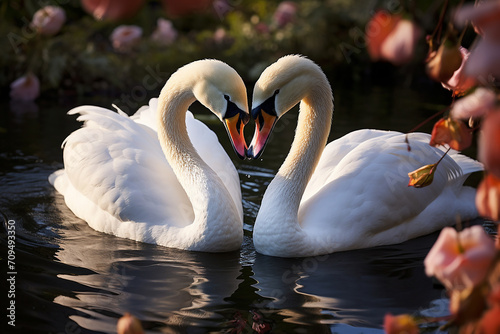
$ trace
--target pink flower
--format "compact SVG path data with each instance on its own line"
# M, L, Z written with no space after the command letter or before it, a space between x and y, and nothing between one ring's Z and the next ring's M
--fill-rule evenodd
M96 19L101 20L106 19L114 21L129 18L136 14L143 4L145 0L129 0L125 1L121 0L81 0L82 6L85 10L96 18Z
M481 216L497 221L500 220L500 178L496 178L493 174L490 173L485 176L478 187L475 200L478 211Z
M436 242L424 260L425 269L427 276L434 276L438 279L449 289L461 290L472 287L480 282L485 276L495 255L495 248L494 241L485 232L482 226L475 225L458 233L454 228L446 227L442 230Z
M463 5L455 14L455 21L459 24L464 24L468 21L471 21L477 33L487 39L496 39L500 38L500 1L491 0L493 1L481 1L476 4L478 5L470 4Z
M500 78L500 42L496 41L492 41L485 38L479 40L470 53L469 58L464 68L464 72L466 76L477 78L477 80L487 82L489 75Z
M381 58L381 47L384 41L387 37L394 29L397 24L401 19L401 17L397 15L392 15L385 11L377 11L371 19L367 24L366 27L365 37L367 42L367 46L368 52L372 60L376 61Z
M131 25L132 26L128 26L123 25L114 29L110 37L114 49L121 52L129 52L132 48L134 46L138 43L142 35L142 30L140 27Z
M452 77L446 82L442 82L442 86L447 89L452 91L455 96L459 96L464 94L468 90L473 87L476 83L475 79L471 77L467 77L464 73L463 69L465 64L466 63L470 53L466 48L460 47L459 49L461 53L462 57L462 62L460 67L454 72Z
M36 30L40 34L49 36L54 35L58 33L65 22L66 18L65 12L62 8L55 6L46 6L36 11L34 15L30 25L32 29Z
M416 44L422 33L421 29L414 22L404 19L397 15L392 15L384 11L378 11L372 18L366 27L366 36L368 51L372 60L378 60L380 59L388 61L396 65L401 65L407 63L411 60L414 53Z
M217 29L216 29L213 35L213 38L216 44L223 44L228 39L228 35L225 29L221 27Z
M178 34L171 21L161 18L157 22L157 27L151 36L152 40L161 45L167 46L173 43L177 37Z
M30 73L25 76L19 78L10 84L10 89L11 87L10 95L12 99L16 100L20 100L31 101L35 99L39 96L40 92L40 83L37 77Z
M418 334L419 330L417 325L414 319L409 315L405 314L394 316L388 312L384 318L384 330L386 334Z
M273 16L273 20L277 25L277 26L281 28L292 22L294 19L297 11L297 7L296 3L289 1L282 1L278 6Z
M422 33L421 29L413 22L402 18L396 25L394 29L387 37L381 45L381 58L386 60L396 65L402 65L410 62L414 54L416 44Z
M458 100L454 103L450 112L450 116L453 118L460 119L478 118L484 115L494 108L496 101L496 96L491 90L486 88L481 87L478 88L472 93Z
M489 113L484 118L482 122L478 148L478 159L485 164L485 169L494 174L500 180L500 108L496 108L498 109ZM495 220L500 220L500 216L499 219Z

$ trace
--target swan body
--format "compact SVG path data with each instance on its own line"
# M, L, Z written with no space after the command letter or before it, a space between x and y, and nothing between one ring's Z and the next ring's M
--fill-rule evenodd
M82 106L71 110L68 114L80 114L78 120L84 122L84 126L68 136L63 144L64 169L57 171L48 179L64 197L68 207L95 230L138 241L189 250L215 252L236 250L241 246L243 235L243 216L238 173L213 132L186 110L197 99L225 122L237 154L244 155L245 145L241 130L248 119L246 103L246 90L242 80L232 68L221 62L213 60L202 60L186 65L173 74L164 87L158 99L153 99L130 117L120 111L116 112L95 106Z
M420 189L408 187L408 173L424 165L436 163L444 154L444 150L429 146L430 135L422 133L412 133L408 135L410 152L403 133L391 131L363 130L355 131L325 146L329 132L333 111L333 99L331 89L326 77L318 66L308 59L298 56L285 56L264 71L255 86L251 113L256 122L256 130L247 154L252 158L260 156L276 121L293 106L301 101L297 128L290 152L263 196L262 203L254 225L253 240L257 251L267 255L286 257L302 257L397 243L429 233L455 223L457 218L465 220L478 217L474 202L475 190L462 184L469 174L482 169L481 163L455 152L451 152L440 162L431 185Z

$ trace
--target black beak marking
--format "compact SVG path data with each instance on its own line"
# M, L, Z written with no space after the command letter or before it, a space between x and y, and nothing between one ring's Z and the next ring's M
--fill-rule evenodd
M239 120L238 118L237 128L238 134L240 134L241 128L241 123L242 121L245 126L247 124L250 118L249 115L239 108L238 107L234 102L230 101L229 96L225 95L224 96L228 103L225 115L224 115L223 119L231 118L239 114Z
M268 114L272 116L276 116L277 118L277 114L275 106L275 100L276 96L279 92L279 90L276 90L272 96L267 99L262 103L251 111L251 115L254 120L258 120L259 126L259 130L261 130L264 122L263 115L262 117L262 112L266 112Z

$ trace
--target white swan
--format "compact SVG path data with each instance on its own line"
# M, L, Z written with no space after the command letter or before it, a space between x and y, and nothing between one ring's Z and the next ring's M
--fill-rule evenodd
M244 157L246 146L242 130L249 117L245 85L235 70L224 63L214 60L201 60L189 64L176 71L166 83L158 99L152 99L147 107L143 107L130 117L120 111L116 113L110 110L93 106L82 106L71 110L68 114L80 114L78 120L85 122L84 126L67 137L64 143L64 168L51 175L49 180L64 197L67 205L77 216L85 220L95 230L134 240L187 250L218 252L240 249L243 236L243 210L238 173L214 133L203 124L195 119L187 109L196 99L212 111L225 124L236 151L240 157Z
M481 164L456 152L451 153L443 159L437 169L432 185L421 189L408 187L408 173L424 165L434 163L443 155L443 150L429 146L429 134L413 133L408 136L412 151L408 151L404 133L390 131L362 130L353 132L325 146L331 125L333 110L332 92L326 76L316 64L305 58L293 55L283 57L266 69L255 84L251 114L256 123L255 134L247 153L250 158L259 157L277 120L301 100L296 134L290 151L283 164L264 194L253 232L253 239L256 251L268 255L286 257L310 256L354 249L397 243L429 233L456 222L457 217L468 220L477 216L474 200L475 189L463 186L463 182L469 173L483 169Z

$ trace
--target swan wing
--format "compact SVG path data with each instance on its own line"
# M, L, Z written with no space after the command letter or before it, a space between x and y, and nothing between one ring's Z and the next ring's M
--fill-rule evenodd
M369 140L383 136L399 133L395 132L379 130L364 129L360 130L354 131L340 138L333 141L326 146L323 152L316 168L306 188L302 199L302 203L316 193L326 183L325 175L335 175L334 169L335 169L345 156L354 150L362 143Z
M68 136L63 144L65 169L56 173L50 180L63 195L68 206L77 216L87 221L94 229L119 236L147 242L154 242L154 236L149 235L154 226L184 226L192 222L194 216L189 200L165 158L155 133L151 128L137 123L123 113L117 113L107 109L93 106L82 106L71 110L68 114L80 114L78 120L84 122L84 126Z
M303 198L299 212L299 220L302 226L311 236L330 235L330 244L335 245L335 250L369 247L381 244L395 243L426 234L453 223L458 215L464 219L473 218L476 214L473 197L475 192L470 188L462 186L466 175L460 165L469 173L481 169L480 164L455 152L445 157L437 168L432 185L419 189L408 187L408 173L424 165L436 163L444 153L442 149L429 146L430 135L417 133L408 136L411 148L409 152L404 134L393 132L382 133L377 131L371 139L361 140L357 143L355 138L348 138L340 143L348 142L343 149L327 147L323 155L338 151L344 153L341 160L327 156L321 158L323 166L314 173L321 173L322 183L317 180L308 191L309 197ZM324 164L329 159L337 163L330 165ZM349 145L351 150L347 152Z
M196 119L191 112L188 111L186 117L186 124L189 136L195 149L201 157L219 177L229 192L238 211L241 217L243 217L242 200L240 184L238 172L230 158L220 143L215 133L211 130L202 122ZM149 107L143 107L136 112L131 118L137 122L150 128L156 132L157 128L156 114L158 99L154 98L149 101ZM228 203L221 203L222 206Z

